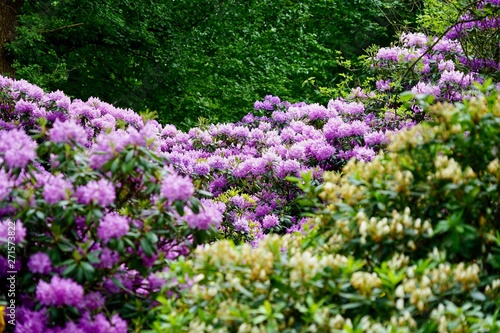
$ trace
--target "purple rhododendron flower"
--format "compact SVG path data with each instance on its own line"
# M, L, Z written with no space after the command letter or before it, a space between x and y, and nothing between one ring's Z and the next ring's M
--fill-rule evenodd
M15 106L15 110L20 114L24 113L29 114L34 113L32 112L38 108L38 107L36 103L28 101L22 99L18 101L17 101Z
M15 223L9 219L0 222L0 243L7 243L8 241L12 242L12 238L14 238L13 242L17 244L23 242L26 236L27 231L22 222L18 219Z
M73 188L72 184L68 181L64 179L62 174L58 174L57 176L49 176L48 180L45 182L42 194L45 200L50 204L55 204L60 201L66 199L72 192Z
M203 176L203 175L207 175L210 171L210 165L206 162L200 162L196 164L193 169L196 174Z
M33 273L48 274L52 269L52 264L50 258L46 253L42 252L38 252L38 253L31 255L29 260L27 264L29 270Z
M428 94L437 97L440 95L441 91L440 87L430 84L431 83L418 82L411 90L412 93L421 94Z
M367 162L372 160L375 156L375 152L373 149L366 147L362 146L358 146L353 149L353 155L356 159L361 160Z
M100 313L96 315L92 318L90 312L86 312L82 317L78 326L80 328L84 330L84 332L101 333L127 333L127 325L126 321L120 318L118 314L113 315L109 322L104 315Z
M130 224L129 220L125 217L113 212L105 215L100 221L97 230L97 235L101 240L107 241L112 238L119 238L127 234L130 228Z
M106 247L102 249L100 257L100 261L97 265L97 267L110 269L111 268L120 261L120 257L119 253L110 249Z
M336 151L336 149L327 143L323 141L315 141L311 144L310 148L310 152L311 150L313 156L319 161L321 161L329 159Z
M164 177L162 183L160 191L161 195L165 198L172 202L176 200L188 200L194 193L194 187L192 182L190 178L181 176L174 171L170 171L170 173Z
M35 159L37 155L36 154L37 143L22 130L20 129L9 130L11 131L0 130L0 158L3 153L3 158L6 164L11 168L19 167L24 168L27 164Z
M79 304L76 308L83 310L94 311L102 308L105 304L105 298L98 292L93 292L84 296L84 300L83 303Z
M236 231L240 231L248 234L250 231L249 222L248 224L248 219L244 218L238 218L233 224L234 227Z
M52 142L63 143L70 143L75 142L81 145L87 145L87 134L84 128L78 124L73 120L62 121L56 120L52 128L49 132L50 139Z
M400 40L403 44L404 45L409 47L413 46L422 47L426 45L428 43L429 39L425 34L421 33L402 33L400 39Z
M378 90L383 92L386 91L390 90L390 80L381 80L383 79L376 81L376 87Z
M441 75L441 77L439 80L439 84L443 84L449 82L453 82L459 84L464 87L468 86L473 82L474 78L474 74L472 73L466 74L462 72L458 71L450 70L452 71L446 70L444 70Z
M211 200L205 199L201 200L202 205L198 214L194 214L191 210L187 210L185 218L187 223L191 228L197 229L201 229L205 230L212 226L217 228L221 225L224 211L226 210L225 204L221 202L215 202Z
M38 311L33 311L23 306L22 306L17 309L16 314L16 318L15 333L46 333L47 331L46 325L48 317L48 315L45 311L45 309Z
M272 215L265 215L262 221L262 226L266 229L276 226L279 224L279 217L274 214L270 214Z
M385 143L389 142L387 137L383 132L379 131L377 132L365 133L363 137L364 137L364 141L366 145L376 145L381 143Z
M116 119L110 114L105 114L105 115L99 118L93 119L91 121L92 124L98 128L103 129L109 129L114 130L116 125Z
M396 62L398 62L400 58L404 56L405 52L405 50L399 47L395 47L391 48L387 47L383 47L378 50L376 57L379 60L388 60Z
M77 187L75 194L77 198L79 203L87 204L96 203L103 207L110 205L115 201L116 195L114 185L109 181L105 179L102 179L98 181L91 181L85 185Z
M295 160L285 160L283 164L283 171L288 174L292 174L297 173L300 169L301 165L299 161Z
M41 279L36 288L36 297L41 304L49 306L64 306L62 305L76 306L83 301L84 291L82 286L70 279L64 279L57 276L53 276L49 284Z
M442 72L443 71L445 70L450 71L454 71L455 69L455 65L453 61L449 60L443 61L443 60L438 63L438 70Z
M129 143L129 135L126 131L122 130L118 130L108 133L101 133L97 136L96 142L92 147L90 151L90 164L92 168L97 169L99 168L115 155L117 153L121 152Z

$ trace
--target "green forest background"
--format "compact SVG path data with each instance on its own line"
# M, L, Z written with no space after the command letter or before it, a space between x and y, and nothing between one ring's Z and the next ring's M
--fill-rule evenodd
M422 18L427 6L422 1L394 0L254 0L240 1L232 0L164 1L150 0L118 1L114 0L94 1L2 1L4 35L2 39L3 73L34 83L47 90L63 90L67 95L85 100L92 96L120 107L133 109L138 112L156 112L160 121L187 128L197 124L200 118L210 122L237 121L250 110L254 102L270 93L293 102L300 101L326 103L331 96L319 87L336 87L362 77L364 73L356 69L370 45L388 46L399 31L416 30L418 17ZM426 1L431 4L440 1Z

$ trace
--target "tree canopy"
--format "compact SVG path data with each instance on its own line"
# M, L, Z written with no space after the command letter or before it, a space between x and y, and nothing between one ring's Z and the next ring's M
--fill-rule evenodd
M227 121L239 119L255 100L271 93L292 100L319 101L315 90L301 84L311 78L323 85L332 84L340 68L335 60L338 50L345 58L353 58L371 44L388 45L397 29L396 21L402 24L412 23L419 7L417 1L411 6L402 1L359 0L353 1L327 0L323 1L264 0L242 1L228 0L172 1L89 1L63 0L59 1L25 1L19 13L16 39L7 46L13 59L17 79L24 78L49 90L62 89L71 96L84 99L95 96L121 107L128 107L138 111L158 111L161 122L178 124L204 117L214 121Z

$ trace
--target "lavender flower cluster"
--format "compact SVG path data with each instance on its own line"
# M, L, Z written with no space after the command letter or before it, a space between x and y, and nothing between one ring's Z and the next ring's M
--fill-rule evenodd
M496 6L500 6L500 0L487 0L479 3L478 7L473 11L466 13L460 17L458 24L454 25L446 35L449 39L458 39L462 38L466 36L468 31L475 29L481 30L496 29L500 28L500 18L496 16L489 15L484 11L484 7L488 5L496 7ZM478 18L479 15L484 16Z
M431 95L436 100L446 102L457 102L471 97L475 92L473 82L483 83L485 77L480 74L480 70L492 64L480 59L472 59L466 55L459 41L444 37L439 39L435 37L429 37L421 33L402 33L400 39L400 46L380 48L372 60L372 67L378 78L376 84L377 96L374 98L378 101L382 95L389 96L395 96L405 91L410 91L416 95ZM416 105L412 107L412 111L417 113L421 111Z

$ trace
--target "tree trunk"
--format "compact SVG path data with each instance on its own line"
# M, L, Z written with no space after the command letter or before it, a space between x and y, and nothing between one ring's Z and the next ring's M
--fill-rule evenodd
M0 0L0 74L13 77L15 73L12 67L11 59L7 56L6 51L4 47L5 44L10 42L14 39L17 22L17 18L20 9L24 1L22 0Z

